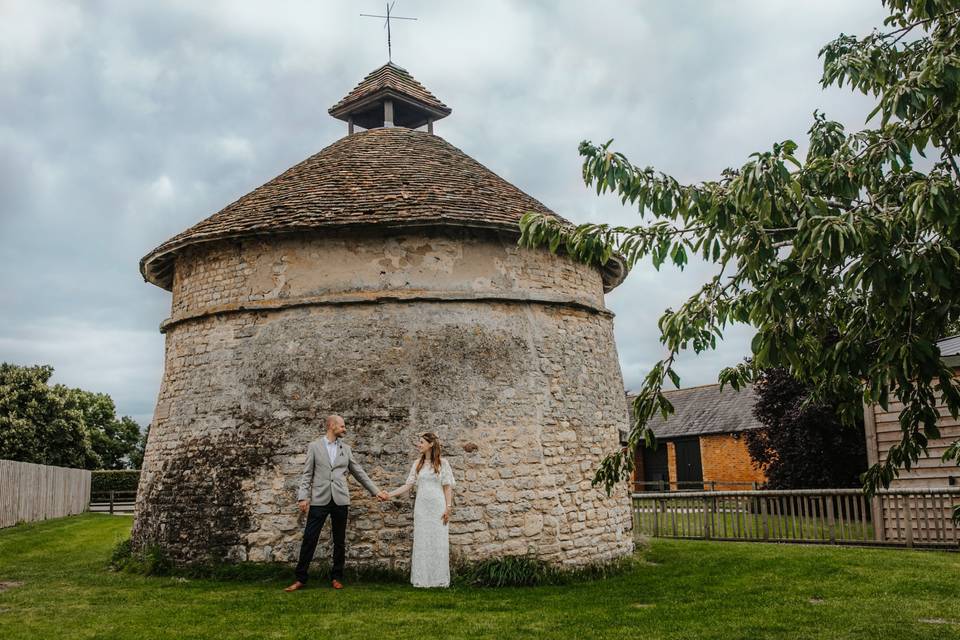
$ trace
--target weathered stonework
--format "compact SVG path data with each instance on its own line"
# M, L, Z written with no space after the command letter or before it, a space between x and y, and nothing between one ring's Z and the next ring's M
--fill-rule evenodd
M589 485L599 459L618 445L618 430L627 428L623 386L613 339L612 317L603 306L603 285L599 271L544 252L518 249L514 236L489 231L423 230L400 233L301 233L192 245L176 256L171 317L163 324L167 340L164 376L145 456L134 531L135 545L159 544L180 562L220 558L259 561L296 559L302 523L295 506L295 487L308 442L319 437L323 415L335 412L345 416L350 444L367 471L381 487L396 487L406 478L418 433L432 430L440 435L457 480L456 506L450 527L452 555L471 559L528 553L557 564L574 565L611 559L633 551L628 491L622 484L611 497ZM356 562L402 567L409 561L413 500L380 505L353 482L347 557Z

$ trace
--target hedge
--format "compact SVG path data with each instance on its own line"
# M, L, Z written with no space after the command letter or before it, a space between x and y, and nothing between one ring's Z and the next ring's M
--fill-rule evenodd
M98 470L92 472L91 492L118 491L136 491L138 487L141 472L138 470Z

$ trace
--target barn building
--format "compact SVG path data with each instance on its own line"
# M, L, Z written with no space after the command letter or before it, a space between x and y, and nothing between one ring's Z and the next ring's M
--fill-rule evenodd
M657 414L649 425L659 443L655 450L639 445L635 453L634 490L641 491L678 489L747 490L765 483L765 474L754 466L747 450L743 433L763 427L752 414L756 396L751 384L738 392L728 387L721 392L719 383L682 389L663 391L676 411L665 419ZM634 396L628 394L627 401L631 407Z
M884 496L879 500L872 500L874 522L884 524L876 529L879 540L896 540L906 538L907 521L911 522L911 537L917 540L948 540L956 544L960 536L960 528L952 522L952 511L960 501L960 496L943 497L939 491L931 491L929 498L924 495L926 490L945 489L955 492L960 483L960 468L954 460L944 461L941 457L949 445L960 438L960 422L950 417L948 408L942 404L938 407L941 416L937 422L941 437L928 440L928 456L922 457L909 469L900 469L899 474L890 484L889 490L916 493L912 496ZM872 465L885 460L890 447L901 440L899 416L904 407L900 402L891 401L885 409L878 404L867 404L864 409L864 423L868 464ZM960 373L960 335L942 339L937 344L944 362Z

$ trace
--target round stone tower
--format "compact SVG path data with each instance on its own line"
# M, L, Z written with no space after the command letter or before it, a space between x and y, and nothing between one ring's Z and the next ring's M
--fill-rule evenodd
M348 428L346 438L369 475L383 488L397 487L406 478L419 432L438 433L458 482L450 531L452 556L468 560L527 553L556 564L575 565L607 560L632 552L630 504L624 485L609 497L590 482L601 456L619 446L619 431L627 428L626 406L613 335L612 314L604 307L604 294L622 281L625 268L616 259L601 270L543 251L518 248L519 220L527 211L555 214L433 133L434 122L451 111L402 68L389 63L369 75L329 113L348 122L348 135L150 252L139 265L146 280L173 292L171 316L160 325L166 337L165 369L145 454L133 533L134 546L160 545L177 563L211 560L295 561L303 523L295 506L295 487L309 442L319 437L326 414L341 413ZM350 562L402 567L409 561L412 529L411 502L379 504L353 481L347 553Z

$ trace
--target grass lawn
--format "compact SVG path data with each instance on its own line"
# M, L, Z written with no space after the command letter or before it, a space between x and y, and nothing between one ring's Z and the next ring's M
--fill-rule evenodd
M443 591L422 591L398 584L350 584L341 593L320 586L292 594L281 593L282 581L238 583L112 574L104 568L114 543L127 537L131 520L125 517L92 514L0 530L0 582L22 582L0 593L0 639L45 638L361 638L368 640L435 638L901 638L960 638L960 553L656 539L642 555L646 563L619 577L575 586L501 589L459 588Z

